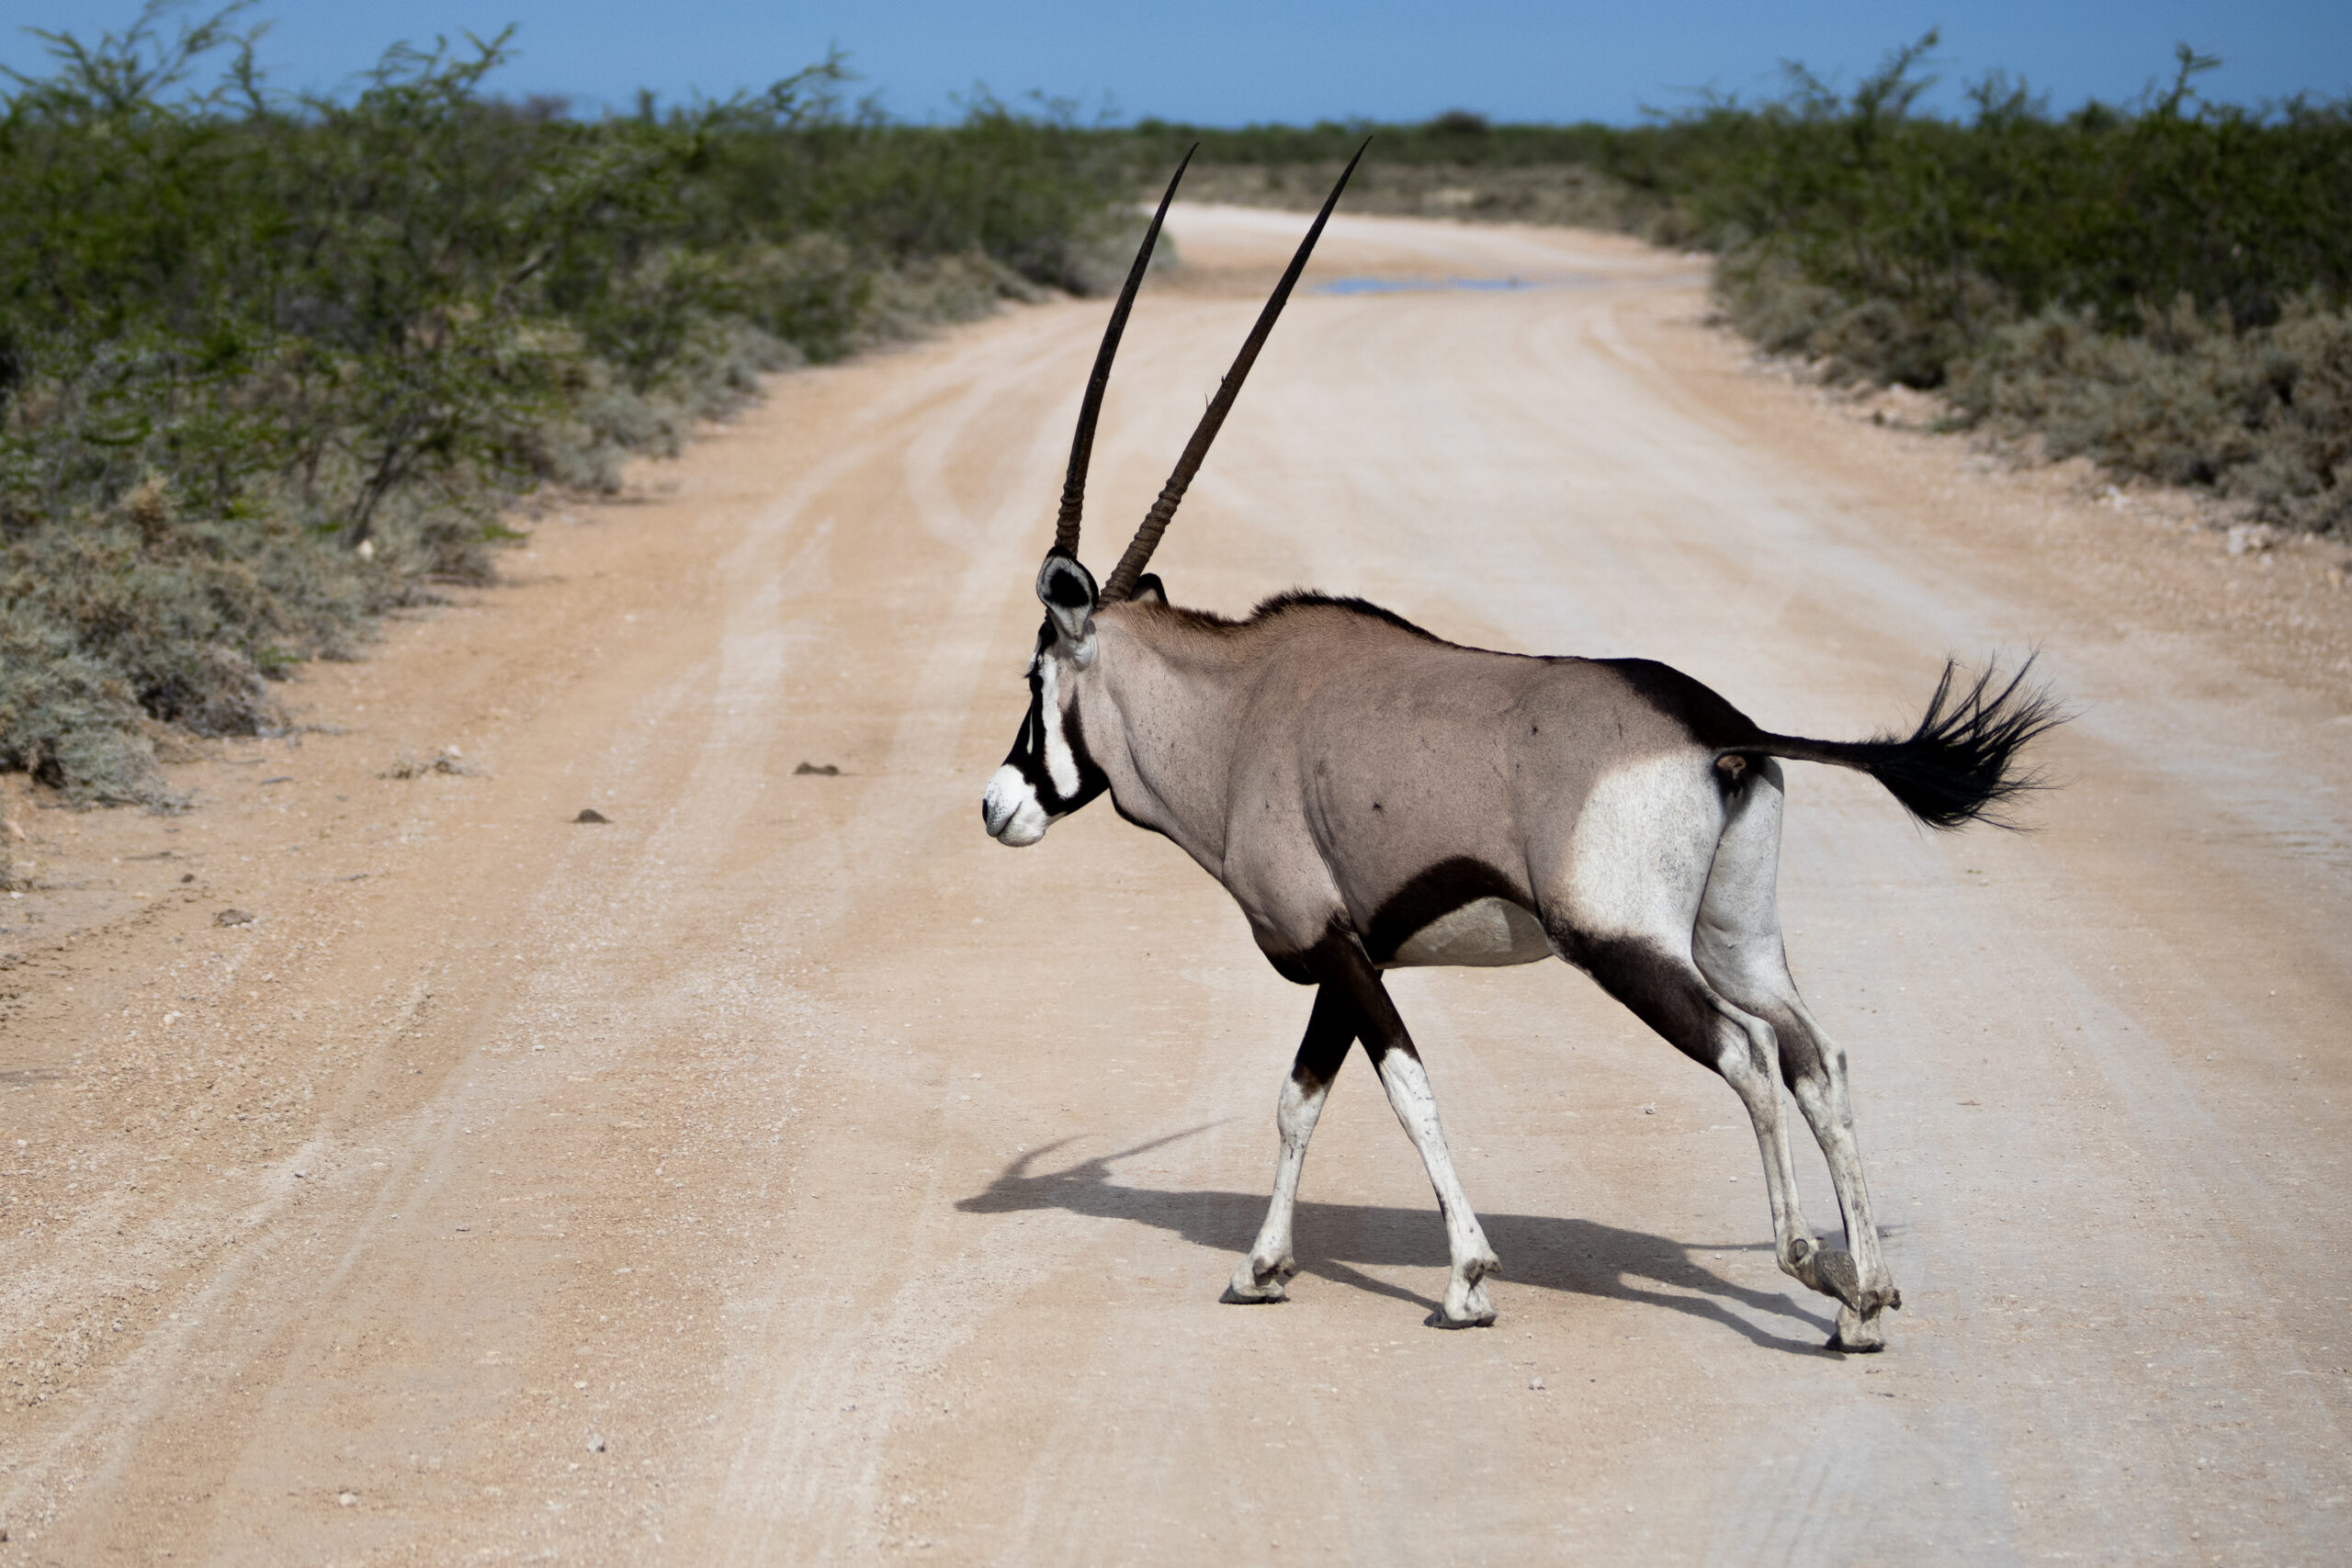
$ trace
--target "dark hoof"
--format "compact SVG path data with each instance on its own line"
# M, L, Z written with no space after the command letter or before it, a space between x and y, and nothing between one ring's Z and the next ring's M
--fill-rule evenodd
M1288 1299L1285 1293L1275 1293L1253 1296L1241 1294L1229 1283L1220 1296L1220 1303L1224 1304L1261 1306L1265 1305L1283 1304Z
M1491 1327L1496 1320L1494 1314L1460 1320L1448 1319L1441 1311L1432 1311L1424 1320L1424 1325L1447 1330L1459 1330Z
M1826 1347L1833 1351L1848 1354L1870 1354L1884 1350L1886 1342L1881 1312L1874 1310L1865 1314L1845 1306L1838 1314L1834 1333Z

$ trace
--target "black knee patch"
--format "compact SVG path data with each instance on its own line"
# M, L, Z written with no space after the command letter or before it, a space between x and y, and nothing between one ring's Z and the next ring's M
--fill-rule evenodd
M1329 1083L1337 1075L1362 1028L1361 1014L1339 986L1327 982L1319 987L1306 1030L1295 1059L1291 1077L1302 1089L1313 1090Z

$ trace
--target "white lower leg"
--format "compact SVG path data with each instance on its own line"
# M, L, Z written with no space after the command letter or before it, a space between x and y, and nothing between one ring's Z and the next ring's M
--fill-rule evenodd
M1285 1282L1297 1272L1293 1251L1293 1220L1296 1195L1309 1143L1329 1093L1329 1082L1306 1089L1295 1075L1285 1077L1279 1095L1276 1119L1281 1145L1270 1206L1251 1251L1237 1267L1225 1298L1229 1302L1270 1302L1286 1299Z
M1793 1093L1822 1148L1843 1215L1847 1242L1865 1287L1889 1282L1849 1114L1842 1113L1832 1096L1801 1079Z
M1422 1158L1447 1227L1452 1271L1439 1316L1450 1327L1491 1325L1496 1315L1482 1280L1500 1268L1459 1180L1444 1140L1433 1096L1421 1061L1408 1049L1391 1049L1381 1057L1379 1070L1393 1108Z
M1894 1288L1891 1274L1884 1264L1855 1134L1844 1052L1827 1037L1807 1013L1798 1015L1812 1034L1821 1063L1820 1074L1798 1076L1792 1090L1826 1157L1843 1214L1848 1247L1855 1257L1865 1287Z
M1718 1069L1747 1107L1758 1145L1776 1240L1777 1259L1781 1269L1814 1289L1821 1289L1813 1277L1812 1261L1819 1247L1802 1214L1777 1072L1777 1041L1769 1025L1758 1020L1727 1014L1721 1031Z
M1885 1263L1871 1209L1843 1079L1843 1059L1836 1047L1822 1040L1825 1072L1821 1077L1799 1076L1792 1089L1823 1151L1839 1202L1855 1277L1852 1299L1845 1301L1838 1323L1838 1342L1851 1349L1875 1349L1884 1343L1879 1314L1887 1307L1900 1308L1901 1295Z

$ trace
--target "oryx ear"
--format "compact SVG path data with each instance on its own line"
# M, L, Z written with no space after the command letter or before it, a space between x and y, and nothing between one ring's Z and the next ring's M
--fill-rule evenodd
M1169 602L1163 581L1155 573L1147 572L1139 579L1134 591L1129 597L1134 602L1156 604L1166 607Z
M1036 581L1036 593L1054 623L1061 638L1075 649L1084 649L1091 639L1091 620L1099 601L1098 584L1085 568L1072 557L1055 550L1046 556Z

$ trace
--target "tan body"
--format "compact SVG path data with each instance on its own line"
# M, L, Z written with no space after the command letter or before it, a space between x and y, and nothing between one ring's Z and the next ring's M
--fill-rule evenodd
M1723 823L1711 780L1714 753L1682 724L1638 701L1617 668L1588 660L1513 656L1456 647L1338 604L1302 603L1236 626L1146 601L1105 607L1095 622L1100 656L1070 680L1079 733L1123 815L1173 840L1234 894L1263 951L1287 973L1337 926L1359 937L1375 964L1530 962L1550 954L1545 922L1571 937L1579 922L1616 930L1639 912L1616 907L1611 876L1594 863L1594 838L1623 824L1588 826L1582 879L1576 848L1587 802L1611 809L1608 774L1679 769L1699 795L1685 836L1711 846ZM1464 862L1493 875L1477 901L1508 907L1435 933L1465 902L1466 881L1424 879Z

